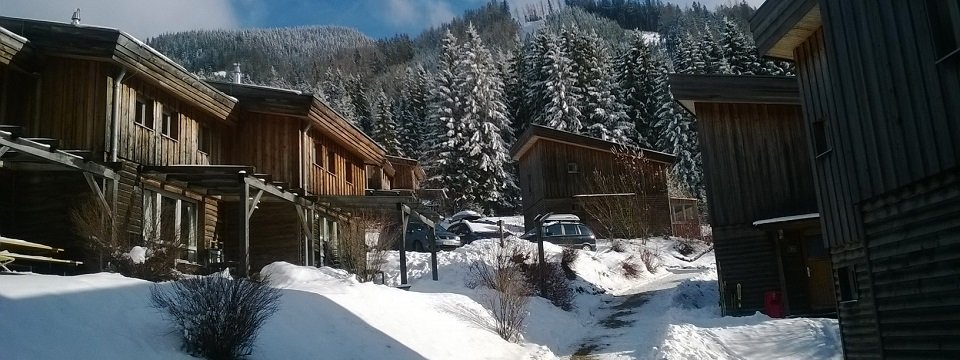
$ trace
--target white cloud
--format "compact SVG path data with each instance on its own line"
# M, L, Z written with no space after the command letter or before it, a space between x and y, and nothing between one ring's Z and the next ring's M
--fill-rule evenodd
M0 15L65 22L69 22L75 8L81 8L81 23L117 28L142 39L162 33L195 29L238 28L239 24L229 0L0 0Z
M406 27L426 25L429 26L435 26L450 20L456 15L449 4L449 0L389 0L385 1L385 5L378 0L367 2L378 14L378 16L395 26Z

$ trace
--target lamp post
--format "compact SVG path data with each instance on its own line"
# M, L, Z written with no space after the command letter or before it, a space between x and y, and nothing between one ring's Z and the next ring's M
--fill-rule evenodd
M535 218L537 229L538 259L539 282L540 295L543 296L546 292L545 274L546 274L544 249L543 240L543 224L546 219L554 213L549 212Z

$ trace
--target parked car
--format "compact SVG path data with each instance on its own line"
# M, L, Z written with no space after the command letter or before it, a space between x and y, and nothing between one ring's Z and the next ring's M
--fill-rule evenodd
M501 235L499 225L479 221L461 220L452 224L448 227L448 231L452 232L460 237L462 243L465 245L480 239L499 239ZM504 237L514 235L506 229L502 232Z
M577 215L567 214L556 214L547 217L544 221L543 226L543 240L560 246L578 248L585 250L596 250L596 237L593 231L586 225L582 223ZM522 235L521 238L532 241L536 241L537 233L535 228Z
M427 235L430 227L418 221L411 221L407 226L406 243L407 241L407 250L418 251L416 252L430 251ZM462 245L460 237L457 235L448 231L438 224L435 230L435 242L438 249L445 250L453 249Z

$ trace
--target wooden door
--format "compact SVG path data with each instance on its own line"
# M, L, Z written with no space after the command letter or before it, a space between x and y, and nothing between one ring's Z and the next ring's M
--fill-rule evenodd
M809 307L813 310L817 311L822 310L835 310L836 304L832 274L832 263L826 250L823 244L822 238L818 233L817 235L807 236L805 242L806 264L806 269L808 280Z

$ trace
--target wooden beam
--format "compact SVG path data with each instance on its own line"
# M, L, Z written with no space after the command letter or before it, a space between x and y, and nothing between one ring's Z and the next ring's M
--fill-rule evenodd
M90 173L83 172L83 176L86 181L88 185L95 194L98 201L103 208L103 210L107 211L111 218L113 218L113 213L111 208L109 204L106 200L104 193L101 189L99 185Z
M117 175L115 171L105 166L96 163L88 162L81 157L57 151L53 152L48 151L49 147L23 138L11 139L11 133L0 130L0 146L7 147L11 150L30 155L31 156L72 169L91 173L98 176L106 178L116 178Z
M246 175L243 179L245 184L253 188L258 190L262 190L271 195L294 203L298 202L297 196L295 194L283 191L274 186L265 183L258 179L253 178Z
M246 204L247 208L247 219L249 220L256 208L264 192L263 190L258 190L256 194L253 199L248 199Z
M9 146L0 146L0 157L1 157L11 149Z

